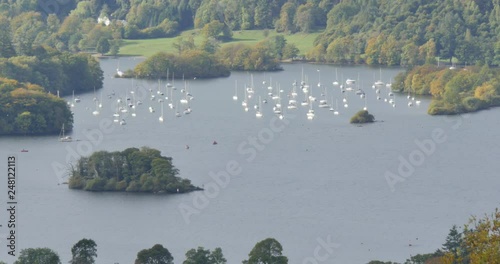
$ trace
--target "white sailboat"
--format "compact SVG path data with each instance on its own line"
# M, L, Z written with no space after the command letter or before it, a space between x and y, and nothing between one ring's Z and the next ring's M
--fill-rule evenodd
M122 77L124 74L120 69L120 61L118 60L117 66L116 73L118 77Z
M175 113L175 117L181 117L181 115L179 111L178 112L179 106L178 108L178 103L176 103L176 105L175 109L176 109Z
M262 117L261 106L261 98L259 95L259 105L255 115L256 115L257 118L261 118Z
M306 115L308 120L310 120L314 119L315 115L315 113L313 109L312 102L310 102L309 105L310 107Z
M164 121L164 114L163 103L161 103L161 116L159 117L159 121L160 123Z
M241 104L246 110L244 111L249 111L246 109L248 109L247 94L247 92L245 88L244 91L244 98Z
M103 94L101 90L100 97L98 104L98 107L101 108L103 107L102 103L103 99Z
M235 101L239 100L238 99L237 92L237 80L235 80L235 93L233 97L231 98Z
M167 79L166 77L167 81L166 86L167 88L171 88L173 86L169 81L169 68L167 68Z
M327 108L331 107L329 106L327 101L326 98L327 94L327 90L325 89L323 96L322 94L323 98L319 100L319 102L318 107L321 108Z
M301 103L301 106L305 106L309 105L308 97L307 93L304 93L304 99Z
M174 103L174 99L173 96L174 98L173 90L174 90L172 86L170 92L170 101L168 105L170 109L173 109L174 108L173 101Z
M336 98L336 107L334 113L334 115L339 115L338 108L338 101Z
M338 73L337 68L335 68L336 76L335 82L334 80L332 84L335 86L338 86L339 85L338 78Z
M251 76L251 83L249 87L246 87L246 91L247 91L248 98L251 98L253 95L255 91L254 90L253 75L252 73Z
M184 84L185 88L183 90L185 91L183 91L185 95L184 98L180 99L180 103L182 104L186 104L188 103L187 94L187 81L185 81Z
M59 138L59 141L64 142L72 142L72 138L70 136L66 136L65 133L65 127L63 122Z
M96 116L100 114L99 110L97 109L99 109L98 102L99 101L95 101L96 107L96 109L91 113L95 116Z
M379 80L374 83L375 86L383 86L385 84L382 80L382 76L381 69L380 67L380 75Z
M74 91L73 89L73 93L71 102L69 102L67 103L71 106L69 107L74 107L75 105L74 106L75 98Z

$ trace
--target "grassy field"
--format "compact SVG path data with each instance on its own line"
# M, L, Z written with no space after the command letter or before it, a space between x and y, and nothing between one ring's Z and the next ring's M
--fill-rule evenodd
M148 57L160 51L175 52L173 45L178 38L181 37L186 38L193 35L196 44L200 43L203 37L197 33L197 30L190 30L188 31L184 31L180 36L172 38L149 39L137 40L125 40L120 48L120 55L125 56L143 56ZM248 30L244 31L233 31L233 40L222 44L223 45L238 43L254 44L264 39L265 39L265 30ZM301 33L290 35L285 35L287 42L295 44L299 49L301 54L303 54L313 47L313 43L315 39L322 31L317 31L317 32L306 34ZM268 33L268 38L279 34L275 32L275 31L269 30Z

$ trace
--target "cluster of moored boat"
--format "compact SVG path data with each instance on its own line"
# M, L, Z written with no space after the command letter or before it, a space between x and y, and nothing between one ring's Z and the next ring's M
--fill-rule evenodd
M114 105L108 103L114 110L112 116L113 122L122 125L127 125L127 117L136 117L138 113L135 110L145 104L148 105L148 109L149 113L154 114L159 109L160 114L157 120L161 123L165 121L167 112L170 108L176 118L191 114L192 110L190 103L194 98L189 91L189 85L188 81L183 80L184 84L184 88L178 90L173 80L171 84L167 78L167 83L163 86L161 80L158 80L158 84L156 88L151 88L147 89L141 86L132 84L133 88L120 95L113 92L107 95L110 100L116 99ZM93 103L96 107L87 107L86 110L92 110L93 116L99 116L103 107L103 96L102 91L99 99L94 92ZM79 103L81 99L73 96L72 100L68 102L71 108L75 107L75 103Z
M257 118L263 117L263 111L262 104L273 104L272 111L279 119L284 119L284 109L292 111L300 106L309 108L306 114L307 119L311 120L315 118L315 108L324 108L329 109L335 116L340 114L339 102L341 99L343 108L349 108L348 94L355 93L359 98L364 100L364 105L363 110L367 110L367 100L365 91L361 88L358 75L358 81L349 78L344 81L338 81L338 79L332 82L332 86L321 84L320 70L318 70L318 82L315 89L308 84L307 80L302 77L300 82L294 81L290 89L286 94L277 82L275 86L272 86L272 78L269 83L262 81L262 88L257 92L253 84L253 76L251 76L250 85L245 85L243 91L243 97L240 103L246 113L250 110L250 103L253 99L253 107ZM389 103L392 107L396 107L395 96L391 89L391 84L379 80L374 82L371 88L374 89L378 100L382 100ZM408 107L421 104L409 92L408 97ZM239 89L237 81L235 83L235 93L233 97L234 102L239 100ZM333 94L340 94L334 90L339 89L341 96L334 98ZM313 90L321 92L317 98L313 93ZM288 104L284 107L281 102L288 99ZM267 96L261 93L267 88ZM331 96L327 95L330 88L332 92ZM303 93L303 98L299 93ZM336 70L336 78L338 76Z

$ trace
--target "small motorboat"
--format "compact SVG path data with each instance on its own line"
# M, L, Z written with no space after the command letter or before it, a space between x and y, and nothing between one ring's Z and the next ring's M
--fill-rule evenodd
M26 149L22 149L21 152L28 152L28 150Z

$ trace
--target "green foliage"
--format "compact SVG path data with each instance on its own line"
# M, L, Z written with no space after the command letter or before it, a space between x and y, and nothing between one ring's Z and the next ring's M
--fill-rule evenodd
M93 258L97 257L97 246L95 242L91 239L82 239L76 243L71 249L72 254L72 258L70 261L71 264L93 264L95 263L95 259Z
M441 263L441 257L445 255L442 251L438 250L434 253L422 254L418 254L406 260L404 264L424 264Z
M244 261L243 263L250 264L259 264L263 263L274 264L287 264L289 259L281 254L283 249L281 245L278 241L273 238L268 238L261 241L256 244L249 254L249 259Z
M223 256L221 248L217 248L211 252L209 251L211 250L206 250L202 247L198 247L197 249L190 249L190 250L186 252L186 260L182 263L185 264L223 264L227 263L227 260Z
M299 50L294 43L286 43L282 51L282 59L292 59L298 56L299 54Z
M464 246L463 241L462 233L460 233L457 229L456 225L452 225L454 226L451 228L449 233L444 244L443 245L443 249L445 253L453 256L453 257L458 259L458 257L462 255L464 253L463 246Z
M57 253L52 250L48 248L28 248L20 251L19 257L13 264L61 264L60 258Z
M168 77L166 73L180 73L186 78L209 78L225 76L229 76L230 73L228 68L219 61L216 56L201 50L193 50L189 49L184 51L179 55L168 54L163 52L157 54L138 64L134 70L134 76L141 78L150 78L155 79L162 78L164 79Z
M137 257L134 263L137 264L173 264L173 257L169 251L160 244L157 244L152 247L153 248L141 250L142 251L138 252Z
M494 213L490 215L485 215L482 219L477 219L477 217L472 217L464 228L463 239L465 244L463 251L466 252L466 256L461 259L470 260L470 263L500 263L500 251L498 250L500 246L500 212L497 208Z
M179 172L172 164L172 158L162 156L159 150L144 147L140 149L136 148L128 148L121 152L110 152L102 151L94 152L91 156L80 158L75 166L72 170L69 182L69 188L76 189L83 189L89 191L116 191L139 192L170 193L187 192L199 189L190 184L189 180L183 179L177 176Z
M211 28L209 36L230 39L233 30L271 29L288 34L299 32L308 33L319 28L326 28L313 46L321 45L325 49L338 39L349 37L354 41L353 51L346 58L309 56L318 61L350 63L364 61L372 65L418 65L435 61L435 55L447 59L457 58L461 63L499 65L500 51L498 47L500 32L500 8L497 0L473 1L440 1L424 0L370 1L348 0L339 1L315 0L286 1L282 0L199 0L131 1L71 1L58 7L57 15L39 14L41 5L34 0L5 2L0 10L11 20L10 27L11 34L4 30L0 31L0 52L6 57L12 56L13 46L18 55L31 55L33 46L48 45L62 51L94 51L102 36L110 41L125 38L132 39L170 37L191 28L202 29ZM109 27L96 23L96 18L104 16L111 19ZM380 37L384 37L374 45L369 41ZM431 40L435 46L428 45ZM15 43L10 48L9 42Z
M346 0L335 4L328 10L326 30L318 38L315 44L320 44L326 47L336 40L348 36L359 39L361 43L367 43L360 52L365 54L367 63L374 65L378 64L391 65L416 65L433 62L436 55L447 59L458 58L462 63L473 64L480 62L492 63L493 46L498 40L499 34L495 33L498 27L498 8L493 7L499 4L492 1L434 1L428 0L420 1L416 0L404 1L368 1ZM296 16L301 12L297 11Z
M141 29L134 24L128 24L124 29L124 37L128 39L147 39L154 38L171 37L178 33L178 24L176 21L172 21L166 18L163 22L157 26L153 27L149 27Z
M465 226L463 232L459 232L454 225L446 239L446 243L443 245L444 255L441 259L440 263L449 264L476 263L500 263L500 252L498 249L500 245L500 213L497 208L492 215L487 215L481 219L473 216Z
M6 17L2 16L0 16L0 58L8 58L12 57L16 55L15 52L12 42L11 30L9 21Z
M73 116L68 106L63 99L61 99L56 96L47 93L39 86L28 83L20 83L12 79L0 78L0 135L11 134L36 134L59 133L63 123L64 123L68 131L72 129Z
M281 70L277 56L280 51L275 48L278 46L271 46L267 39L258 43L254 46L252 46L241 44L233 44L222 47L216 55L222 62L222 64L232 70L268 71L272 71Z
M230 40L232 36L232 33L230 29L223 23L217 20L214 20L210 22L204 25L204 26L201 30L201 34L205 36L205 38L212 38L224 40Z
M367 123L374 122L375 119L373 115L369 114L369 112L365 110L360 110L362 111L358 111L350 120L350 123Z
M110 44L108 40L109 39L104 38L100 38L98 42L96 47L96 51L99 53L104 54L110 51Z
M44 87L46 92L63 95L71 94L72 92L79 93L102 88L103 82L103 73L98 62L94 58L87 54L73 54L66 52L60 53L49 48L42 47L38 47L31 53L36 53L36 56L22 56L0 59L0 76L7 78L14 79L20 82L27 82Z

